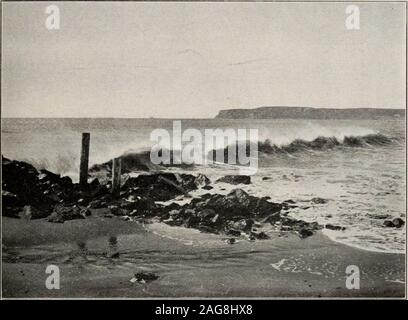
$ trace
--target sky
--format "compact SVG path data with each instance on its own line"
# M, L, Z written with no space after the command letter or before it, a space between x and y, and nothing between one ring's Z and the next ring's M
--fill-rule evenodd
M222 109L267 106L297 106L343 108L371 107L392 108L405 108L405 57L405 3L358 3L360 11L360 30L347 30L345 26L347 3L170 3L104 2L84 3L72 2L58 3L61 22L59 30L48 30L45 26L47 2L33 3L3 3L2 48L2 117L115 117L212 118Z

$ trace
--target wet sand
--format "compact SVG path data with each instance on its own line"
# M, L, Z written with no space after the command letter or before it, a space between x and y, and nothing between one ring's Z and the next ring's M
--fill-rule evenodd
M344 297L405 297L405 254L371 252L346 246L332 241L320 233L302 240L294 233L276 233L271 239L252 242L241 240L231 245L224 242L224 236L199 233L195 230L165 226L158 224L144 226L140 223L123 221L116 217L112 218L92 217L88 219L68 221L61 225L39 220L28 221L3 217L3 254L2 285L4 298L68 298L92 298L115 297L119 298L166 297ZM45 286L46 275L45 270L50 263L59 266L61 289L49 291ZM346 269L347 265L357 265L360 270L360 290L350 290L346 288ZM129 282L134 274L141 271L157 273L159 279L146 284ZM116 252L120 253L117 258L109 257Z

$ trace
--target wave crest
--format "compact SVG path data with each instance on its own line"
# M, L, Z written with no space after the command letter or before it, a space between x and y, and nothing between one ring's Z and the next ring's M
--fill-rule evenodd
M342 141L334 137L330 137L320 136L311 141L308 141L300 139L296 139L288 144L280 146L272 143L268 138L263 142L258 142L258 151L262 153L268 154L289 153L293 153L312 150L315 151L323 151L341 148L366 147L384 146L393 144L397 142L395 138L390 138L382 134L370 134L362 136L345 136Z

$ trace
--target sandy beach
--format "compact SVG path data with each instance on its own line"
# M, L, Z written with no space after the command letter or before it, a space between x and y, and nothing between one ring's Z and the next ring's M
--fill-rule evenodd
M106 297L129 298L156 297L350 297L404 297L405 262L403 254L390 254L364 251L333 242L319 232L304 240L292 233L280 233L268 240L252 242L243 240L231 245L224 242L221 235L198 234L196 230L180 233L177 240L165 236L166 232L155 224L144 226L138 222L122 221L119 217L105 218L95 216L89 219L68 221L63 224L53 224L40 220L28 221L3 217L3 298L12 298ZM46 267L51 264L60 266L61 286L60 290L49 290L45 287ZM348 290L345 285L347 265L358 265L361 273L361 290ZM141 271L153 272L159 276L157 280L146 284L129 282L134 274ZM117 238L114 250L120 254L114 258L109 258L109 252L112 248L111 237ZM202 241L189 241L194 238Z

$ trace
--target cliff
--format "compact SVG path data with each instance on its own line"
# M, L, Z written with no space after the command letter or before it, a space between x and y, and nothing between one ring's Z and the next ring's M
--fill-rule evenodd
M405 118L405 109L391 109L369 108L342 109L326 108L296 107L258 107L260 108L248 109L233 109L221 110L216 117L220 119L376 119L385 117L400 118Z

